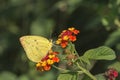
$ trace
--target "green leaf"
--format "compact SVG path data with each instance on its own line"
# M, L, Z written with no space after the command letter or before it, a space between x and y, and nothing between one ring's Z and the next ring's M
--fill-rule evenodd
M108 68L113 68L117 70L119 73L120 71L120 62L119 61L115 61L115 62L108 66Z
M29 80L28 76L26 75L22 75L17 79L20 80Z
M84 56L83 54L84 58L86 58L96 60L112 60L116 58L115 52L110 48L105 46L103 46L93 49L91 49L85 52Z
M110 46L110 47L114 46L120 42L120 29L117 30L111 33L105 43L106 46Z
M106 80L105 76L103 75L105 74L99 74L95 76L97 79L98 80Z
M102 18L102 23L104 26L108 26L109 24L108 20L104 18Z
M117 0L116 4L119 5L120 5L120 0Z
M7 71L4 71L0 73L0 80L17 80L17 76L16 75L12 73Z
M64 73L63 75L63 73L59 75L57 79L58 80L77 80L78 76L77 78L77 74L73 73Z
M86 75L83 75L85 76L81 79L84 80L93 80L91 78Z
M90 65L90 63L89 59L84 57L85 56L80 56L82 57L79 57L80 62L81 60L89 65Z
M74 74L72 78L72 80L78 80L78 75L76 74Z

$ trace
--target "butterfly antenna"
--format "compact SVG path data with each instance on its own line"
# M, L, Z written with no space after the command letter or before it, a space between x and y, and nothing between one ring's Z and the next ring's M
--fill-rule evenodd
M51 42L53 43L53 46L57 47L57 45L55 41Z
M53 41L53 45L54 49L56 49L61 48L61 47L57 45L55 41Z

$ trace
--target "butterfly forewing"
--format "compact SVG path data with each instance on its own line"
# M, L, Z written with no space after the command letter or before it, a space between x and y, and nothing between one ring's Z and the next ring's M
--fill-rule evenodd
M27 56L31 61L36 62L40 62L42 58L44 58L47 54L49 50L50 50L52 46L52 42L51 42L47 39L43 37L39 36L24 36L20 38L20 41L27 55Z

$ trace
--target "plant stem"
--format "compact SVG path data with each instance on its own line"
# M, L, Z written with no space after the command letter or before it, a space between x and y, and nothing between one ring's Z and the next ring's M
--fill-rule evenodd
M62 71L62 73L72 72L72 71L64 69L57 67L54 65L52 65L53 67L61 71ZM84 72L82 71L76 71L80 74L82 74Z
M84 68L80 66L78 62L76 63L79 69L84 73L90 77L91 79L96 80L97 80L91 73ZM72 49L79 58L79 56L77 52L74 45L73 45L71 41L70 44Z
M70 70L63 69L55 66L56 65L52 65L53 67L63 72L64 73L70 72Z
M79 56L75 48L75 45L72 44L72 42L70 42L71 48L73 49L71 49L73 53L74 51L78 58Z
M96 80L97 80L91 73L79 65L78 61L76 64L77 64L78 68L82 70L83 72L84 73L90 77L91 79Z

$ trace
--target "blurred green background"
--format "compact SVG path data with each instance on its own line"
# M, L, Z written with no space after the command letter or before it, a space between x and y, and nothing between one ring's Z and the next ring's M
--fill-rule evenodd
M38 35L43 36L48 38L52 38L55 40L62 30L66 29L69 27L75 27L75 28L80 30L80 33L76 42L75 41L76 48L79 54L82 55L86 50L97 47L103 45L109 46L110 47L114 50L115 50L117 57L114 61L98 61L91 71L94 74L103 73L106 69L108 66L112 66L120 72L120 19L120 0L0 0L0 80L56 80L57 74L58 73L56 69L52 69L51 71L42 73L35 70L35 63L32 62L28 60L19 41L19 38L24 35ZM120 79L119 75L118 80Z

